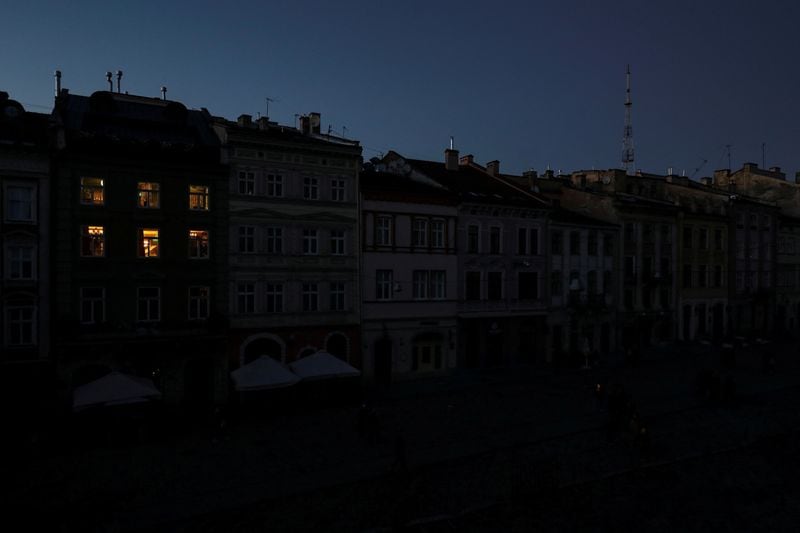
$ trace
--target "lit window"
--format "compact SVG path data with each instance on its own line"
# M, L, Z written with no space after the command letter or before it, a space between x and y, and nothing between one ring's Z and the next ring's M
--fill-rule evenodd
M99 178L84 177L80 179L81 191L80 200L81 204L90 205L104 205L104 180Z
M345 230L331 230L331 255L345 255Z
M6 274L7 279L24 280L29 280L34 278L33 258L34 256L34 247L30 246L8 246L8 268Z
M154 322L160 320L160 287L139 287L137 294L137 321L142 322Z
M341 179L331 179L331 200L336 201L345 201L345 180Z
M97 324L105 321L105 289L101 287L82 287L80 290L80 321L84 324Z
M35 344L35 319L34 306L29 304L21 304L15 305L11 304L6 307L6 344L10 346L27 346Z
M283 312L283 284L277 283L266 283L266 295L267 313L278 313Z
M103 257L105 254L105 249L104 226L81 226L81 256L86 257Z
M345 311L345 282L330 282L330 311Z
M189 320L198 320L207 319L209 315L210 298L209 297L210 289L206 286L193 286L189 288L189 299L188 316Z
M140 228L138 231L138 257L143 258L155 258L159 257L159 229L148 229Z
M189 258L209 258L209 232L201 230L189 230Z
M318 249L317 230L303 230L303 254L308 255L315 255L318 253Z
M283 197L283 176L279 175L269 174L267 177L267 196L274 197Z
M318 178L305 177L304 180L304 189L303 197L306 199L314 200L318 199Z
M302 299L303 311L318 311L318 284L314 283L304 283L302 286Z
M238 174L238 190L239 194L244 195L255 195L255 176L253 172L245 171L240 171Z
M147 208L154 209L160 207L160 184L155 182L138 182L137 206L140 208Z
M29 222L33 221L34 206L33 202L34 192L34 187L18 186L8 186L5 191L6 193L6 220L11 221Z
M209 210L209 187L200 185L189 185L189 210L198 210L205 211Z

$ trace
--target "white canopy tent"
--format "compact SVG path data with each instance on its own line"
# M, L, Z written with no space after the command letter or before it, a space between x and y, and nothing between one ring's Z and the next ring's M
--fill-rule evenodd
M292 371L304 381L310 381L323 379L353 377L359 376L362 372L327 352L321 351L316 353L293 362L289 365Z
M161 393L150 379L130 375L114 371L94 381L76 388L73 393L73 410L78 411L95 406L106 406L139 403L161 398Z
M241 392L250 391L266 390L291 386L300 381L300 378L289 370L281 363L268 356L262 356L257 359L231 372L231 376L235 384L236 390Z

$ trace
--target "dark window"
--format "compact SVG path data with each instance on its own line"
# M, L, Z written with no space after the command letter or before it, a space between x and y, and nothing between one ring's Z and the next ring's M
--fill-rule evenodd
M519 294L518 296L520 300L533 300L538 299L538 272L519 272L518 287Z
M497 227L490 227L490 254L501 254L501 228Z
M470 225L468 228L468 232L467 249L468 253L479 253L479 226L475 225Z
M588 235L588 255L593 256L597 256L598 252L598 236L596 231L590 231Z
M572 231L570 234L570 255L580 255L580 233L576 231Z
M527 228L518 228L518 242L517 253L520 255L527 255L527 246L528 242L527 235Z
M488 291L487 298L490 300L498 300L502 299L502 272L488 272Z
M561 255L563 252L563 236L561 231L553 231L551 235L551 250L552 254L557 255Z
M683 288L692 288L692 269L690 264L683 264Z
M693 248L692 237L692 227L683 227L683 248Z
M480 276L480 272L466 272L466 300L480 300L481 294L480 288L481 288Z

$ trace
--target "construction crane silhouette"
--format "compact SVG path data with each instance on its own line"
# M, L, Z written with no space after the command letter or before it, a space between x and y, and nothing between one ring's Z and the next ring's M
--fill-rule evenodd
M701 163L698 167L696 167L692 175L691 174L691 179L694 179L696 176L700 171L705 166L708 161L707 159L703 159Z

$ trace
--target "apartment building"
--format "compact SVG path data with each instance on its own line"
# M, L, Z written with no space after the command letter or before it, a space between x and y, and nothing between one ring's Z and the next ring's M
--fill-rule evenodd
M56 98L53 118L56 123L52 205L54 222L53 275L54 351L65 398L74 388L115 370L153 379L168 406L201 413L226 399L228 371L224 353L227 306L227 218L228 170L219 163L219 142L211 127L208 112L188 109L180 102L100 90L89 96L73 95L63 88Z
M371 381L384 384L403 379L445 373L457 366L458 340L457 306L458 300L458 257L456 251L458 213L456 196L436 182L418 177L371 170L361 175L362 215L362 332L364 355L364 373Z
M230 166L228 249L230 329L229 356L232 369L263 355L287 363L323 349L359 368L361 355L359 334L360 314L358 204L361 147L358 142L321 132L319 113L300 117L300 128L279 125L263 117L254 121L250 115L241 115L235 122L216 117L214 128L221 142L222 160Z

